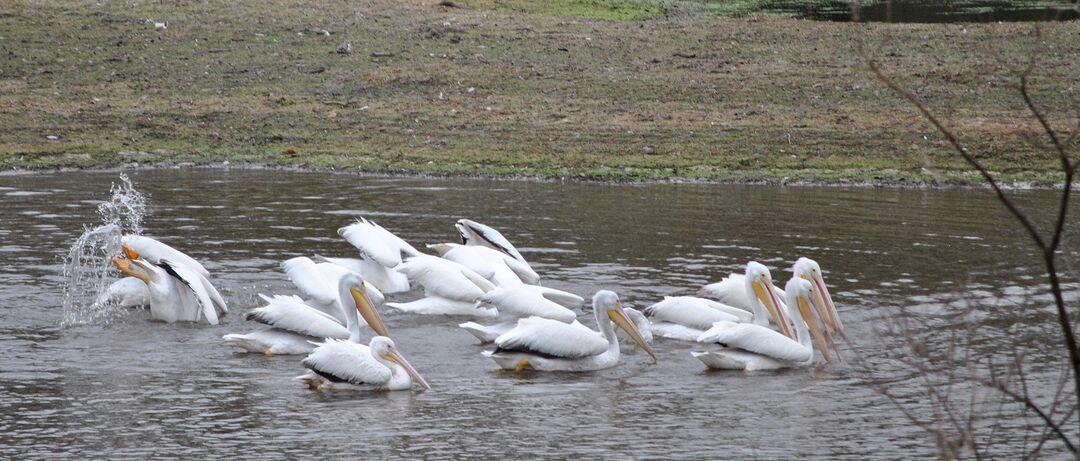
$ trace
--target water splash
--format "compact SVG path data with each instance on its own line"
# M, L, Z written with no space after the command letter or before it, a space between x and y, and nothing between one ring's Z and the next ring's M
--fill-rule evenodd
M95 227L87 227L83 234L74 242L64 260L63 275L65 282L63 289L63 319L60 325L67 326L91 323L107 323L124 313L125 309L108 302L107 291L109 285L119 277L109 260L120 252L120 238L126 234L142 234L142 221L147 211L147 197L136 189L127 175L121 174L119 184L114 183L111 187L111 199L98 205L98 212L103 223Z

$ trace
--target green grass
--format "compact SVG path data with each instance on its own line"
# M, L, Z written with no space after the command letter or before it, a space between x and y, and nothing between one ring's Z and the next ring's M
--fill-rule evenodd
M867 73L857 50L862 43L884 68L959 127L965 143L995 170L1014 178L1051 178L1057 162L1031 141L1037 129L1014 90L1010 72L1028 57L1036 36L1026 24L940 25L853 25L777 18L666 18L632 21L570 19L543 11L532 14L482 8L452 8L377 0L296 2L271 0L260 3L117 3L17 2L0 6L0 110L0 168L24 168L219 161L436 174L481 174L622 179L819 179L831 181L945 181L968 177L969 171L905 101L888 92ZM1032 80L1033 95L1065 132L1072 128L1066 119L1076 100L1080 23L1045 25L1041 38L1048 47ZM568 1L554 4L573 8L617 3ZM156 32L146 18L170 21L169 29ZM352 43L353 54L335 53L341 43ZM611 11L629 19L637 9Z

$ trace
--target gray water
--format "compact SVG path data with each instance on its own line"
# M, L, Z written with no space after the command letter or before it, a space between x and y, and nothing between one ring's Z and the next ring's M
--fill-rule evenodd
M210 170L129 171L136 187L150 198L144 231L191 254L205 265L233 311L220 326L151 323L146 312L134 311L108 323L62 327L62 257L85 227L98 223L97 206L117 179L115 171L0 176L0 458L194 458L198 457L325 458L790 458L796 455L830 459L905 458L932 456L933 443L867 382L888 378L890 391L911 395L916 410L922 382L883 364L904 350L880 335L878 325L895 315L918 315L934 329L953 332L965 299L985 306L978 321L992 339L1020 325L1033 365L1028 386L1042 392L1057 384L1056 334L1038 291L1040 267L1021 234L985 190L941 191L657 184L631 185L369 177L343 174ZM600 288L616 290L625 302L640 308L667 295L687 294L754 259L769 265L778 280L788 279L787 268L797 256L811 256L821 263L850 336L843 363L770 373L709 372L688 353L703 347L674 342L657 342L658 364L635 351L626 352L618 367L586 375L500 372L454 319L385 314L397 344L434 387L426 392L315 394L291 379L302 372L298 357L241 354L220 344L221 334L255 329L239 314L258 305L257 293L294 293L277 263L297 255L352 256L355 251L334 232L356 216L368 216L416 245L454 240L453 221L465 216L501 229L551 286L588 296ZM1051 209L1054 192L1020 192L1020 202L1039 213ZM1002 431L997 440L1007 454L1031 443ZM973 345L976 354L995 355L1002 346L990 340ZM1007 428L1023 428L1031 419L999 420ZM580 312L581 321L592 326L591 312Z

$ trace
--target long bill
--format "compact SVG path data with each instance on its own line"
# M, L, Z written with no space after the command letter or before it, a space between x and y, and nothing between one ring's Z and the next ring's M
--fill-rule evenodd
M808 298L800 294L796 297L798 310L803 320L807 325L816 348L820 351L826 363L830 363L830 354L824 338L821 331L818 326L820 319L818 316L818 307L813 297Z
M650 355L654 363L657 363L657 358L652 348L644 339L634 323L624 311L620 301L615 306L607 310L607 315L610 320L627 333L635 343Z
M139 259L140 255L139 253L126 244L121 243L121 248L122 252L128 259L133 260Z
M820 271L813 271L811 283L812 282L814 286L814 290L822 297L823 304L820 308L828 314L827 319L830 327L842 337L846 338L842 323L839 318L839 316Z
M378 335L389 337L387 329L381 315L377 310L366 293L365 287L365 283L361 282L358 287L350 287L349 290L355 304L357 310L366 322Z
M753 281L753 289L758 299L765 307L772 319L777 325L781 333L794 340L795 336L791 330L784 311L773 289L772 282L763 276L758 280Z
M129 260L122 257L116 256L111 259L111 263L125 276L135 277L145 283L150 283L150 278L145 274L133 270L132 265L133 260Z
M819 282L820 276L815 272L811 275L803 275L803 279L812 283L812 291L811 300L813 301L812 306L816 313L816 317L820 320L823 327L823 334L826 342L838 360L842 360L840 353L834 338L834 334L839 332L837 328L835 310L830 311L829 307L832 300L827 300L826 296L828 292L823 282Z
M426 389L430 389L430 385L426 381L395 347L391 347L384 357L385 359L398 364L405 369L406 373L412 378L414 382L418 383Z

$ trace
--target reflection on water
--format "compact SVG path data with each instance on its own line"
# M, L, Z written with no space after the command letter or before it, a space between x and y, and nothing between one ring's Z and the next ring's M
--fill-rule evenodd
M846 355L875 363L898 351L875 336L875 324L903 307L941 331L952 329L966 289L985 308L981 320L991 340L1014 324L1026 326L1024 341L1052 346L1053 328L1043 324L1038 261L987 192L755 187L687 184L621 185L401 178L261 171L165 170L131 172L137 187L153 197L144 232L184 249L206 265L235 313L217 327L152 323L139 311L112 323L61 328L61 256L95 214L116 174L95 172L0 177L5 210L0 230L0 457L63 455L85 457L309 456L383 458L493 457L772 458L811 455L833 459L904 458L930 455L932 448L925 435L864 383L864 369L850 363L816 369L754 374L705 372L684 343L658 343L659 364L652 365L639 353L629 352L615 369L580 375L499 372L454 320L386 314L398 344L434 387L422 393L316 395L290 379L303 371L296 358L239 354L220 346L221 334L251 329L237 314L258 303L256 293L291 293L290 285L276 265L296 255L349 256L355 251L334 232L354 216L370 216L416 245L455 239L454 220L469 216L504 231L551 286L588 296L600 288L615 289L626 302L641 308L665 295L687 294L754 258L770 266L781 280L797 255L813 256L823 267L852 340ZM1035 390L1052 386L1057 380L1053 347L1033 347L1033 361L1048 364L1028 382ZM1052 206L1049 192L1020 193L1020 201L1039 210ZM889 377L893 389L918 393L918 383L903 375ZM981 354L995 351L996 342L974 344Z

